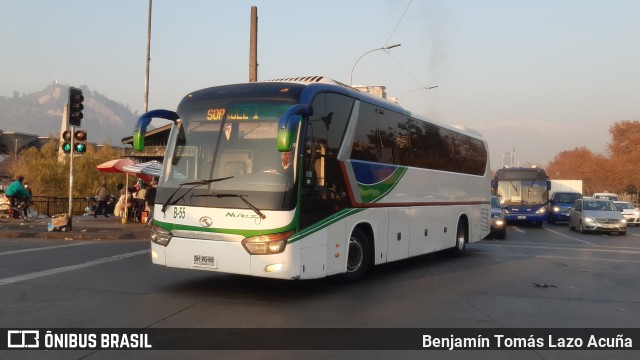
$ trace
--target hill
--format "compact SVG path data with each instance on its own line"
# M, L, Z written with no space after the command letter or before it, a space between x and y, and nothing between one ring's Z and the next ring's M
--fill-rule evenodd
M42 90L29 94L19 95L16 91L12 97L0 97L0 130L35 134L41 136L58 135L60 131L62 115L65 103L68 99L68 86L53 83ZM89 90L87 86L82 86L84 101L84 115L81 128L87 130L89 143L119 145L122 138L131 136L138 114L131 111L129 107L112 100L96 91Z

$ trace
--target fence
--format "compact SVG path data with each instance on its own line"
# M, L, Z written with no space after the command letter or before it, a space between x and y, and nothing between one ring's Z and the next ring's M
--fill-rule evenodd
M68 214L69 210L69 197L57 197L33 196L32 202L36 205L39 212L43 215L51 216L57 214ZM81 215L85 213L85 208L95 204L94 198L72 198L72 215Z

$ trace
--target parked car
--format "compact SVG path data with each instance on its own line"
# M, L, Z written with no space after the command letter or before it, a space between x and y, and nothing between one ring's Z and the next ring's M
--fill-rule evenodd
M570 208L574 205L575 201L582 198L582 194L577 192L554 192L549 200L548 210L548 214L547 223L554 224L558 221L569 221L569 212Z
M615 232L625 236L627 229L627 223L625 218L620 212L612 201L601 199L578 199L570 210L569 217L569 226L570 230L576 229L583 233L590 231Z
M639 209L635 208L631 203L623 201L613 201L613 202L617 208L627 220L627 225L640 226L640 213Z
M506 222L504 218L504 211L501 206L500 202L497 196L491 196L491 214L490 212L491 219L491 230L488 236L489 237L497 239L505 239L506 235Z

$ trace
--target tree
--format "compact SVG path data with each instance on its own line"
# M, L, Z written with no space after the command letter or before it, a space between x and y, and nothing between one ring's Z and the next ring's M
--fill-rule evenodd
M570 150L560 152L549 164L546 171L550 179L581 179L583 182L583 193L588 195L606 188L608 181L607 176L609 163L604 155L595 154L590 150L583 146Z
M69 193L69 157L67 156L64 164L59 164L57 155L58 147L58 140L52 137L49 142L44 145L39 149L32 147L20 153L17 161L13 163L11 170L14 176L22 175L33 190L35 196L67 197ZM96 189L104 179L108 182L110 191L115 192L115 184L119 182L124 183L126 178L124 174L101 173L96 170L97 165L113 159L120 158L120 151L110 146L102 146L96 147L89 145L85 154L74 159L74 187L72 193L72 197L93 197Z
M610 169L611 181L615 184L617 189L624 190L638 195L640 184L640 172L637 171L637 166L640 162L640 121L630 121L627 120L614 123L609 130L611 137L611 141L608 146L611 156L612 169Z

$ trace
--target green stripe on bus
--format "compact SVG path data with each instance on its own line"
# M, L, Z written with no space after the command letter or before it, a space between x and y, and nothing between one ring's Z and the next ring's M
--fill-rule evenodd
M329 226L330 225L347 217L362 211L366 208L350 208L348 209L343 209L321 221L320 221L305 229L295 234L289 239L288 243L292 243L297 241L311 234Z
M193 231L207 233L216 233L238 235L245 237L248 237L273 233L285 232L293 229L293 224L284 227L272 229L256 230L227 229L219 228L205 228L194 226L176 224L154 220L154 225L158 226L168 231L177 230ZM289 238L288 243L293 243L305 237L349 216L365 210L365 208L350 208L341 210L334 214L293 235L293 236Z
M284 227L271 229L255 230L232 229L222 228L206 228L195 226L184 225L164 222L154 219L154 224L168 231L176 230L193 231L207 233L216 233L238 235L246 237L276 233L284 232L294 229L293 224L290 224Z

